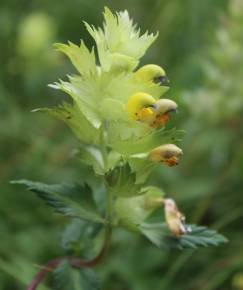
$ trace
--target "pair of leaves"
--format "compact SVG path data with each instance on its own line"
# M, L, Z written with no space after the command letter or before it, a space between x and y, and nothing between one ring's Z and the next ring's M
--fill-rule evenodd
M54 289L57 290L97 290L101 289L99 280L97 279L96 275L93 270L85 268L79 269L73 269L70 265L67 260L65 260L55 269L54 274Z
M189 225L187 226L191 228L191 232L180 237L173 236L169 231L165 223L156 223L152 224L144 223L139 226L140 232L154 244L158 247L163 249L164 248L176 248L181 250L184 249L194 249L200 247L216 246L222 243L227 242L227 239L216 231L203 226Z
M74 218L78 218L98 223L103 223L104 219L100 216L97 210L95 203L93 199L92 192L91 188L86 184L82 185L78 184L62 184L48 185L43 183L26 180L19 180L17 181L13 181L10 183L25 185L27 188L29 190L36 193L40 198L44 200L46 204L53 208L57 212L70 217Z

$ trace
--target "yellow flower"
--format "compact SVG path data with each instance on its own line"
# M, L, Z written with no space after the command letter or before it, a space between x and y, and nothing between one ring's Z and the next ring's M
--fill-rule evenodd
M127 110L130 117L132 119L144 122L148 122L148 121L153 114L153 110L151 107L156 101L152 96L146 93L140 92L137 93L129 97L127 105Z
M156 128L164 125L169 119L169 113L177 111L177 105L174 101L167 99L160 99L156 101L150 94L139 92L129 97L127 105L127 111L131 119L139 121L147 124L152 127Z

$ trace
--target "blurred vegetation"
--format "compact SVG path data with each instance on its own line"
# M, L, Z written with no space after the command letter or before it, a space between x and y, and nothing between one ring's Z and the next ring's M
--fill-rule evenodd
M67 60L52 49L52 43L70 40L78 44L80 37L90 44L81 22L85 20L96 25L100 23L102 7L106 5L115 10L127 9L144 30L160 31L159 38L144 59L144 63L158 63L166 69L172 84L169 96L175 97L180 107L180 113L174 121L177 127L186 129L187 133L181 145L184 151L183 163L176 169L161 168L152 178L154 182L176 198L187 215L189 222L198 222L219 230L227 236L230 242L217 248L188 251L159 252L141 237L119 230L114 233L113 242L109 255L103 264L98 266L98 272L105 285L104 289L129 290L165 289L182 290L230 290L242 290L243 268L242 235L243 209L242 181L243 163L243 86L242 82L243 66L243 0L237 0L191 0L123 1L71 0L67 2L47 1L2 0L0 6L0 37L1 47L0 62L0 110L1 114L0 131L0 177L1 181L0 224L0 290L24 289L38 268L37 263L41 264L62 252L56 246L60 237L60 231L67 221L51 211L33 195L8 183L12 179L25 178L47 182L94 180L92 175L73 158L73 150L77 144L68 129L62 124L42 114L31 114L31 110L37 107L55 105L61 96L45 86L73 70ZM42 286L38 289L48 289Z

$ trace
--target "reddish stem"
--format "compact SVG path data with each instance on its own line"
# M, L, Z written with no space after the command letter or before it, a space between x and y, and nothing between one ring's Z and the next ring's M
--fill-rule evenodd
M45 276L45 274L51 271L57 267L64 259L68 260L71 266L76 268L85 267L93 267L102 259L106 252L109 245L110 240L111 236L111 229L112 228L108 227L105 238L103 246L97 256L90 260L85 260L70 256L57 258L54 259L49 261L45 266L43 266L41 270L35 275L30 284L27 288L27 290L35 290L39 284Z
M44 278L45 274L51 270L56 268L61 261L61 258L55 258L57 259L50 260L42 269L42 270L37 273L34 277L30 284L27 288L27 290L35 290L38 285L43 278Z

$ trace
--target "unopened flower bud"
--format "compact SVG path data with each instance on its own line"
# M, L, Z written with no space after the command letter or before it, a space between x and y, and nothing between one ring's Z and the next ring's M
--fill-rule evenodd
M178 164L179 158L183 153L181 149L175 145L173 144L164 144L152 150L149 154L149 159L156 162L160 162L164 163L169 166L173 166Z

